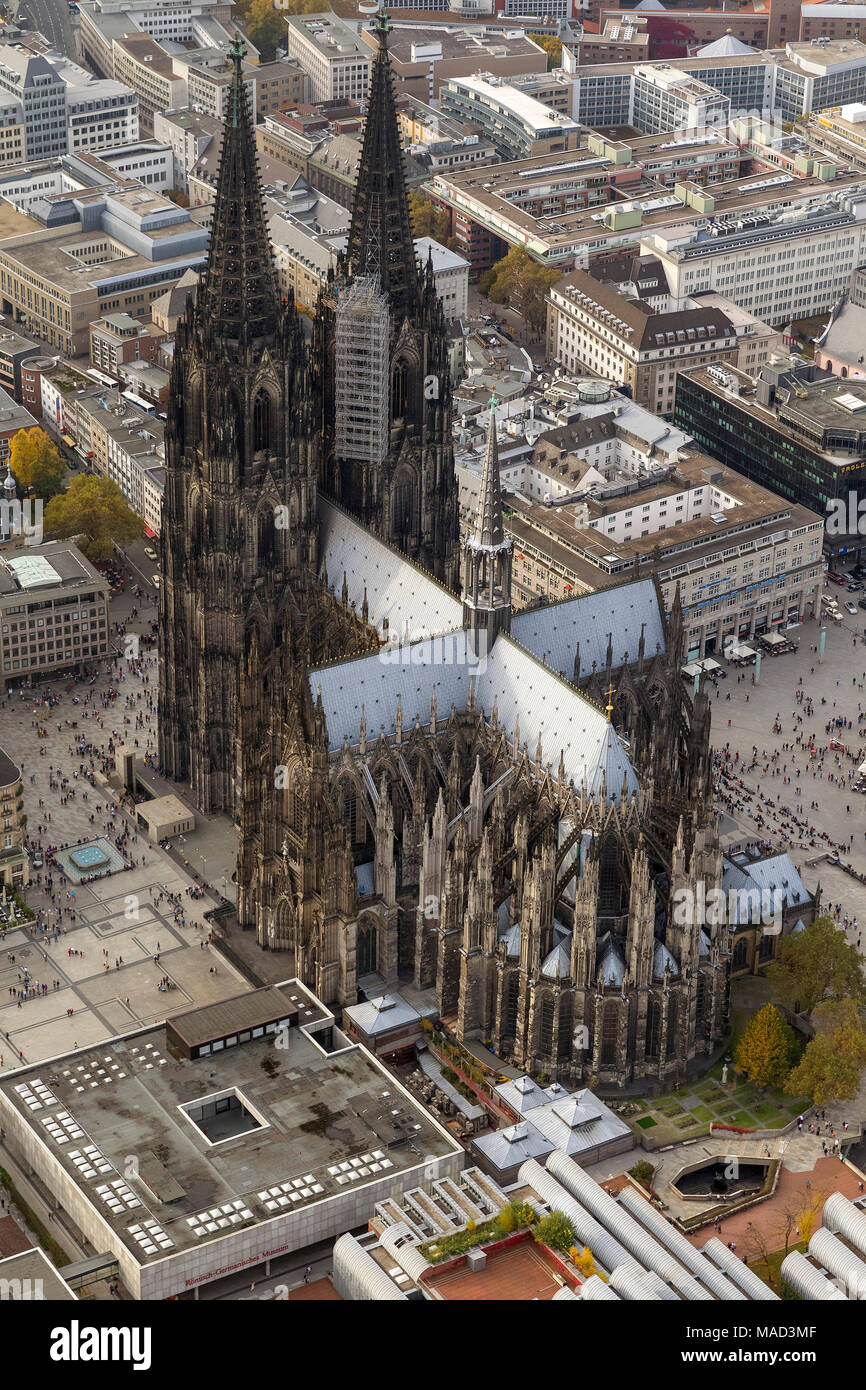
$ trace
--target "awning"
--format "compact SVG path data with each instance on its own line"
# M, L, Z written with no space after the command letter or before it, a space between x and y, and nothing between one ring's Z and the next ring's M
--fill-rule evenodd
M75 441L69 434L65 434L60 437L62 441L68 448L75 448Z
M158 538L158 534L150 530L145 524L144 529L145 533L148 539L154 540Z

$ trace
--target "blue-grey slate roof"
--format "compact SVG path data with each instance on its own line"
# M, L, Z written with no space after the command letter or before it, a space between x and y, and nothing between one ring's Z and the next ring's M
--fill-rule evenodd
M642 623L644 627L645 655L648 660L666 649L664 621L653 580L647 579L590 594L582 595L542 609L525 610L512 616L511 628L512 638L570 680L573 676L576 645L580 644L581 675L589 675L594 660L599 671L606 668L608 634L612 634L613 666L623 665L627 651L630 661L637 661Z

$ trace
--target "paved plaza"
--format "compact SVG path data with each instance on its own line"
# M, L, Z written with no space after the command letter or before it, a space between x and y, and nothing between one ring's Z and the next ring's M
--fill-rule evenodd
M157 648L140 645L137 662L126 659L128 635L148 636L156 613L154 605L123 592L112 605L112 639L120 660L103 663L95 684L54 680L47 686L60 701L51 707L44 701L42 684L34 691L10 691L0 699L0 744L22 767L29 836L44 849L128 833L122 852L132 867L75 886L53 873L53 901L46 885L50 870L35 871L25 898L32 909L45 911L46 930L22 924L8 930L0 944L0 1071L90 1045L139 1026L149 1026L175 1012L245 991L250 985L205 943L209 929L203 915L220 901L216 894L192 900L187 894L193 871L142 838L126 811L112 811L113 797L99 775L110 744L135 746L142 757L155 751ZM48 991L18 1002L14 995L25 985L25 970L33 984ZM93 767L97 780L94 786L81 774ZM79 736L92 750L81 753L75 743ZM159 986L164 975L173 987L161 993ZM176 913L168 894L180 899L180 913ZM118 694L109 704L106 696L112 687Z
M753 668L730 668L712 696L712 743L717 754L729 754L718 788L717 808L736 819L746 837L789 853L811 891L821 884L823 905L840 903L850 919L866 925L866 884L827 862L823 855L838 853L859 874L866 874L866 797L850 790L850 782L866 751L866 646L863 641L866 612L828 626L823 662L812 648L820 643L818 624L806 623L793 634L800 651L762 660L758 686L752 685ZM827 732L826 725L841 717L853 726ZM831 737L846 745L847 751L829 750ZM797 690L805 692L798 704Z

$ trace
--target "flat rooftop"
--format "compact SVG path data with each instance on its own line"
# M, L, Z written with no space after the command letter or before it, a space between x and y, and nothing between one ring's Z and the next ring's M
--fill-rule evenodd
M288 1047L276 1046L272 1037L264 1037L191 1062L168 1053L164 1025L16 1072L0 1083L0 1095L19 1112L86 1198L142 1266L321 1201L351 1188L405 1172L460 1148L364 1049L351 1045L329 1055L308 1036L305 1010L317 1002L295 979L278 987L301 1012L300 1026L288 1029ZM219 1129L228 1119L219 1102L237 1098L250 1116L246 1131ZM190 1116L203 1102L218 1106L207 1137L206 1122ZM123 1178L129 1153L138 1156L140 1178ZM214 1007L237 1008L235 1000Z
M46 280L66 294L94 288L99 293L105 281L120 277L125 280L130 276L156 274L177 266L178 279L185 269L195 268L205 260L205 252L179 249L175 256L169 254L158 260L135 254L120 255L99 264L87 265L73 260L67 248L73 246L81 252L92 246L105 245L105 232L83 234L79 227L63 227L56 239L23 242L13 246L0 244L0 250L24 269ZM183 223L175 226L151 229L147 234L150 241L159 241L173 237L188 236L194 228L192 223Z
M295 1019L299 1012L298 1004L291 1001L278 987L268 987L172 1016L169 1021L176 1032L192 1047L213 1039L258 1026L278 1017ZM318 1018L325 1017L323 1010L317 1010Z
M523 1241L488 1252L485 1268L474 1272L465 1264L438 1272L434 1267L423 1282L445 1301L550 1301L565 1282L556 1270L552 1262L529 1235Z
M532 237L534 243L570 250L583 243L604 245L607 241L636 243L653 233L666 233L670 239L684 239L712 220L753 209L786 208L832 192L850 191L862 181L862 173L837 178L832 185L813 176L799 178L779 170L711 184L705 191L715 200L713 213L702 216L677 199L666 185L647 178L639 188L623 185L608 203L558 214L546 212L539 216L521 208L515 199L513 163L506 166L475 166L454 172L437 172L431 180L432 190L454 206L468 207L472 215L494 227L509 225ZM644 205L640 224L623 232L606 228L603 219L606 207L625 208L636 198ZM571 154L579 178L578 161L590 172L593 158L600 173L614 167L608 160L579 149ZM733 238L718 242L704 235L701 246L729 249ZM689 247L674 246L667 254L681 256L688 252L698 255ZM525 166L541 170L542 161L524 161ZM527 174L526 179L539 178L538 174ZM554 157L563 162L563 154Z
M175 79L176 76L171 58L160 44L148 34L141 33L113 39L118 48L126 52L133 60L142 65L147 65L148 70L157 72L166 78Z
M520 57L538 59L543 51L525 35L487 29L482 26L474 28L401 22L396 13L391 19L388 37L389 54L403 63L426 62L426 55L420 55L415 60L411 50L438 44L441 48L441 57L447 59L459 58ZM365 31L366 41L375 47L377 42L374 34Z
M17 553L9 552L0 558L0 597L19 596L33 597L34 601L44 599L47 592L61 588L65 591L75 586L80 587L107 586L107 581L69 540L52 542ZM26 562L26 566L23 570L20 562Z
M39 1248L34 1247L0 1260L0 1282L15 1280L29 1284L29 1291L22 1291L21 1301L30 1301L36 1297L46 1301L78 1301L77 1296L62 1277L43 1251Z
M823 430L835 427L840 430L860 433L866 429L866 382L831 376L823 380L798 382L798 387L807 394L794 396L783 381L780 386L789 398L782 406L785 411L815 423ZM754 379L738 369L725 364L724 370L737 386L739 394L733 394L704 367L684 370L683 375L697 382L720 399L730 401L737 407L769 424L781 435L793 441L799 446L812 448L834 466L845 467L866 458L865 453L822 450L818 441L806 437L778 417L778 404L764 405L756 399Z

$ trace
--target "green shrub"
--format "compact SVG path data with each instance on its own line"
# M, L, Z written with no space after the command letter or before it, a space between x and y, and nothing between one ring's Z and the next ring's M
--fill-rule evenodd
M641 1160L629 1170L630 1176L634 1177L636 1181L646 1188L651 1186L654 1173L654 1166L646 1160Z
M552 1249L566 1251L574 1244L575 1234L571 1223L562 1212L554 1210L537 1222L534 1228L534 1236L536 1240Z

